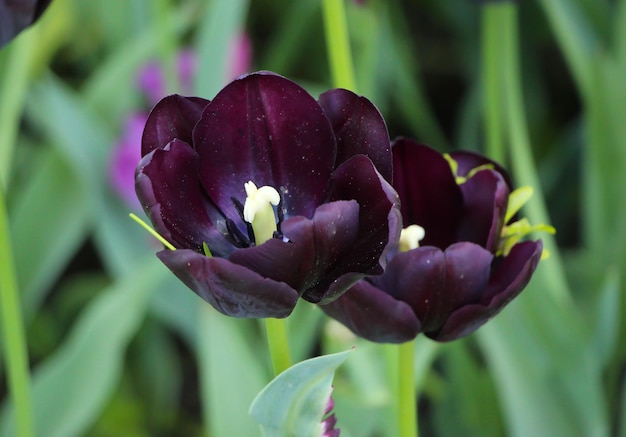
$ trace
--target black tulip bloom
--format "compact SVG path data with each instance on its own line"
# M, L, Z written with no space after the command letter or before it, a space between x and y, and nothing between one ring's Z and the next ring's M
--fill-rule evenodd
M24 29L36 21L41 15L52 0L0 0L0 47L6 44Z
M398 250L391 254L384 275L361 281L336 301L321 308L360 336L372 341L398 343L408 341L421 332L436 341L450 341L470 334L501 310L527 286L542 254L542 241L519 241L526 233L537 230L554 231L550 226L531 227L525 219L512 222L516 213L524 202L518 199L531 189L514 192L509 177L503 167L477 154L462 151L445 156L430 148L407 139L400 139L392 146L394 167L393 184L400 197L404 227Z
M329 90L316 101L298 85L278 75L262 72L241 77L222 89L212 101L193 97L169 96L158 103L149 116L142 139L142 159L136 171L136 191L141 203L157 232L177 249L158 252L160 260L190 288L224 314L239 317L284 317L290 314L299 296L313 303L328 303L337 298L364 276L382 274L388 246L398 240L401 222L397 194L386 180L392 174L390 144L385 124L377 109L366 99L345 90Z

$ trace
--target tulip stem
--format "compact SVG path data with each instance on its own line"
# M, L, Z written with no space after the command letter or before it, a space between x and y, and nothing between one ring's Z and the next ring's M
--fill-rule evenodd
M415 361L415 339L398 346L397 400L398 400L397 410L398 428L400 437L418 437L419 433L418 426L417 401L417 395L415 389L414 373Z
M30 437L34 435L33 428L33 420L28 359L28 354L25 337L23 321L11 244L8 219L4 195L4 191L0 186L0 319L2 323L2 336L4 345L9 389L13 405L16 422L17 435L21 437Z
M549 223L549 218L546 207L537 170L533 159L533 155L524 107L521 78L519 55L517 4L513 2L490 2L485 5L486 8L493 8L494 20L499 20L501 31L499 37L503 41L499 46L500 50L501 68L504 91L504 106L506 117L511 156L512 168L517 179L535 188L535 195L525 208L531 223ZM546 289L552 293L554 300L561 304L571 305L571 296L566 280L556 241L550 234L542 237L546 249L553 255L543 263L546 270Z
M286 319L266 318L265 320L266 332L274 376L277 376L292 365L289 348L286 323Z
M505 157L502 106L502 83L500 73L500 58L501 32L502 32L499 7L493 7L491 3L485 3L482 9L482 62L483 104L486 152L489 157L497 162L504 163Z
M323 0L322 3L326 42L332 78L332 82L334 87L347 89L356 92L356 83L355 79L349 40L349 35L345 10L344 0Z

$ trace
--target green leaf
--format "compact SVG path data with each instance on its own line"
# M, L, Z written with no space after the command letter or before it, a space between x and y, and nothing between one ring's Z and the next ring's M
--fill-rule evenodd
M263 389L255 399L250 408L250 414L261 426L266 437L293 437L317 436L324 411L332 390L331 386L335 371L345 360L351 351L340 352L340 353L313 358L296 364L279 375Z
M32 385L32 393L36 434L51 437L68 437L82 435L97 417L118 382L123 363L123 354L144 316L148 297L163 279L166 271L156 258L150 258L149 262L141 263L138 269L122 281L114 284L84 310L65 343L35 370ZM16 435L11 405L5 405L0 416L0 436L12 437Z
M244 320L224 316L216 311L207 304L201 304L199 311L199 327L197 335L197 351L201 383L201 399L207 436L222 437L241 436L252 437L260 435L258 427L252 419L246 414L247 408L269 378L269 363L265 359L265 343L258 333L256 320Z
M204 24L200 27L196 44L196 49L199 54L199 64L194 86L195 95L211 98L231 79L228 75L229 48L237 33L243 26L248 10L249 0L216 0L209 3L204 19Z
M595 351L596 361L599 366L607 365L613 354L618 338L619 331L620 307L620 274L616 268L610 268L606 273L605 280L598 296L594 313L594 331L591 346Z
M289 342L289 346L291 353L293 362L298 362L310 357L312 351L315 347L315 343L319 339L321 323L324 315L318 306L300 299L291 315L286 319Z
M584 94L589 94L592 83L591 70L592 66L589 62L589 55L598 49L599 44L598 36L588 22L588 18L582 12L579 5L574 2L566 0L540 0L539 2L542 6L568 64L580 90Z
M76 177L60 154L51 149L47 148L36 152L40 155L32 159L27 179L16 188L14 205L9 212L15 255L16 268L21 291L25 317L27 321L35 314L47 292L86 236L90 215L85 193Z
M64 156L88 193L89 207L97 219L94 238L107 269L117 277L133 271L136 267L136 260L146 253L145 233L128 218L128 212L108 188L106 180L109 151L115 140L114 134L106 125L102 117L87 105L84 96L76 93L51 74L36 86L27 105L28 114L32 119L51 139L54 145Z
M596 357L580 345L588 345L589 333L582 330L580 318L573 307L559 306L545 296L545 283L541 266L529 288L499 315L479 330L478 337L497 389L508 426L507 436L548 435L558 437L608 435L607 411L603 394L602 376L595 361Z

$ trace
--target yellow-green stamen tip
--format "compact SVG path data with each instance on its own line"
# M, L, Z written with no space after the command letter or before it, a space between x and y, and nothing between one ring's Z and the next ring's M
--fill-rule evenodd
M425 232L424 228L418 225L414 224L402 229L399 241L399 252L405 252L419 247L419 243L425 236Z
M257 246L272 238L274 234L277 230L276 219L273 206L277 206L280 202L280 196L277 190L270 186L263 186L258 188L251 180L244 185L247 197L244 205L243 216L244 220L252 225Z
M544 232L555 235L556 231L554 227L545 224L531 225L527 218L523 218L514 222L508 223L531 198L534 192L533 188L529 186L523 186L515 190L509 194L508 203L505 219L505 224L502 229L499 244L496 253L497 256L508 256L513 247L520 241L530 233L539 232ZM544 249L542 253L541 259L547 259L550 255L548 250Z
M531 186L524 186L518 188L509 194L507 210L505 217L505 223L508 223L513 217L530 199L533 195L534 191Z
M203 250L204 254L208 257L212 257L212 254L206 242L203 242L202 245Z
M520 220L503 227L498 250L496 254L506 256L510 253L511 249L524 237L531 233L538 232L545 232L551 234L555 234L556 232L555 228L549 225L544 224L532 225L530 223L526 218ZM549 252L546 256L549 256Z
M474 175L483 170L494 170L494 165L490 163L484 164L471 169L466 176L460 176L458 173L458 163L452 158L450 154L445 153L443 156L448 163L455 178L457 185L461 185L474 176Z
M174 246L170 243L162 236L135 214L131 213L129 215L131 219L132 219L136 222L158 240L167 248L171 250L176 250Z

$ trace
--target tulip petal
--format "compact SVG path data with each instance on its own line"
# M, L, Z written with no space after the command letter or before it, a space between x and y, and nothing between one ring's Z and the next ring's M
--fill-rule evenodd
M359 206L355 200L334 202L322 205L317 209L312 219L300 216L287 219L283 224L283 232L290 242L285 242L279 239L271 239L259 246L236 251L228 258L233 262L244 266L274 280L286 283L301 293L308 300L315 300L309 296L309 290L324 284L328 289L328 282L336 281L339 275L335 271L335 266L342 261L358 239L358 225ZM358 279L355 279L341 291L347 290Z
M342 164L333 174L331 194L331 200L346 199L353 199L357 201L360 207L359 212L359 220L353 224L358 228L358 237L355 243L335 267L334 271L340 274L357 272L368 275L379 275L383 273L383 269L386 264L387 253L398 241L401 229L401 214L398 206L399 200L396 192L391 186L376 170L370 159L363 155L357 155ZM338 297L342 287L333 290L337 284L330 284L330 289L326 291L321 303L326 303ZM317 294L322 290L318 288Z
M336 167L353 156L359 154L364 154L370 158L378 171L387 181L391 181L392 173L392 161L390 151L390 141L385 121L376 107L366 98L344 89L332 89L320 95L319 104L331 122L337 141L337 156Z
M419 144L412 140L402 138L395 141L392 147L393 157L393 185L400 197L402 214L405 227L412 224L417 224L425 229L425 236L420 244L425 245L435 246L443 250L455 241L457 227L462 213L462 195L448 163L440 153L426 146Z
M174 139L178 139L188 144L192 144L192 132L193 128L200 117L204 108L209 102L208 100L196 97L185 97L178 95L171 95L161 100L152 110L147 120L142 139L142 156L145 156L153 150L164 147Z
M163 148L156 149L144 157L137 168L136 179L136 192L144 210L152 222L156 231L178 248L189 248L202 253L202 244L207 243L212 251L224 255L233 249L212 224L223 219L216 210L212 208L197 179L198 165L198 157L191 147L182 141L174 140Z
M479 302L464 306L452 313L443 327L437 334L428 336L438 341L449 341L469 335L498 313L523 290L530 280L535 269L540 259L542 251L542 241L535 242L529 241L515 245L507 257L497 259L495 268L486 291Z
M476 244L465 242L460 242L452 245L445 250L444 254L446 265L446 281L445 286L447 314L461 306L473 303L478 302L484 293L490 278L493 255L482 247Z
M412 309L422 324L422 329L429 330L441 323L446 316L445 309L446 292L445 287L446 266L444 254L441 250L433 246L425 246L412 250L396 254L387 265L384 275L372 280L375 285L384 290L396 299L407 303Z
M491 252L495 252L499 242L505 215L507 210L509 191L505 181L499 173L489 170L481 170L460 186L463 196L463 213L457 236L457 241L466 241L475 243L484 247Z
M251 181L258 186L269 185L281 192L283 209L287 217L294 215L312 216L316 207L325 200L328 182L336 157L336 144L330 123L317 103L306 91L296 84L280 76L267 73L257 73L239 78L220 91L206 108L193 133L193 143L200 157L200 178L208 194L226 216L234 220L239 220L239 214L231 199L236 199L243 204L245 199L244 183Z
M327 305L321 305L320 308L327 314L346 326L358 336L374 342L393 343L402 343L413 339L420 331L420 323L410 306L406 303L395 299L390 295L371 284L366 280L361 280L348 291L336 300Z
M261 276L257 273L222 258L207 257L190 250L180 250L172 251L166 250L156 254L159 258L181 281L220 312L228 316L262 318L268 317L281 318L288 316L294 308L298 298L298 293L287 285Z

